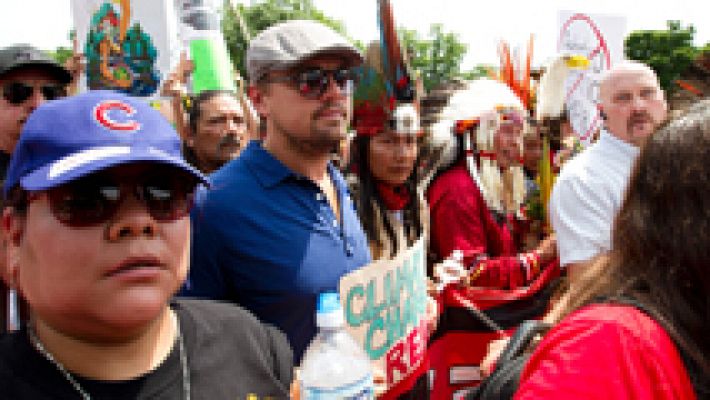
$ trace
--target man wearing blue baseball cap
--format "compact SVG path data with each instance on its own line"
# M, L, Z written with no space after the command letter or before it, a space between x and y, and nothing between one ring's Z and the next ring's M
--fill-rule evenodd
M0 380L3 384L3 397L15 399L102 398L125 399L233 399L251 396L281 398L286 396L292 373L291 353L284 336L238 307L204 301L170 300L187 275L190 233L189 215L195 186L206 178L182 159L180 138L168 122L144 102L114 92L97 91L41 105L29 118L13 155L4 188L9 202L3 213L3 229L8 239L8 267L11 285L28 300L32 319L20 330L0 338Z
M363 62L359 51L342 36L331 29L315 21L291 20L274 25L253 38L246 55L252 101L265 124L264 141L251 141L241 154L210 176L212 187L193 210L194 235L191 270L186 291L189 295L233 301L250 310L259 318L280 328L288 336L297 362L316 332L315 319L316 298L320 292L337 290L340 277L370 262L368 244L342 175L331 163L332 153L346 137L352 110L353 67Z

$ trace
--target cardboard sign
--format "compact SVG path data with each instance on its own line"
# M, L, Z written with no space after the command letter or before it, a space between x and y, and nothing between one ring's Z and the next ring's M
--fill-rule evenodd
M425 358L426 344L425 310L427 304L425 254L424 240L420 238L414 245L403 251L393 260L383 260L374 262L343 277L340 282L340 294L345 314L346 326L350 333L362 346L372 361L375 368L385 371L389 388L409 376Z
M79 51L84 54L86 61L86 68L82 77L82 89L113 89L137 96L151 96L157 93L164 78L179 59L180 47L177 35L177 20L172 0L72 0L72 11L78 43Z
M614 63L623 59L623 41L625 36L626 22L625 17L577 13L563 10L559 15L559 24L558 53L565 54L585 55L590 61L590 67L585 70L572 70L568 76L565 87L567 92L566 103L571 126L584 145L589 145L594 133L603 126L597 107L599 99L598 87L599 79L604 71L608 70Z

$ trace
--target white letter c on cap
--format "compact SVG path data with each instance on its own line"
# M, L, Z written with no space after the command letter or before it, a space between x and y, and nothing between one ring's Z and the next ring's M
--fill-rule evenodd
M119 110L124 112L128 118L129 117L133 116L136 112L135 108L128 104L117 100L107 100L98 104L94 109L94 117L99 124L110 130L125 131L135 131L140 129L141 125L139 122L129 119L124 122L117 121L109 117L108 112L112 110Z

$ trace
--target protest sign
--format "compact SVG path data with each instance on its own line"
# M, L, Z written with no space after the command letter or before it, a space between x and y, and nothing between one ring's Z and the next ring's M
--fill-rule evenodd
M425 314L427 301L425 255L424 240L420 238L414 245L401 252L392 260L382 260L374 262L343 277L340 282L340 294L344 309L347 329L362 346L372 361L375 368L385 372L388 386L393 386L413 373L425 358L426 340Z
M85 56L86 66L82 80L82 89L113 89L137 96L152 96L157 92L163 79L178 62L180 51L180 44L177 39L177 20L172 0L72 0L72 11L78 48Z
M572 128L584 145L589 145L593 135L601 126L602 122L597 109L598 97L598 83L603 72L611 68L614 63L623 59L623 43L626 27L625 17L616 16L587 14L563 11L559 15L559 24L558 53L565 54L583 55L590 60L590 67L584 70L571 70L565 83L567 112Z

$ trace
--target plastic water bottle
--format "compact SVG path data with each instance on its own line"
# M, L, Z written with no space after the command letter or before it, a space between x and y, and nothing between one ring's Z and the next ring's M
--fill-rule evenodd
M344 319L343 312L337 293L322 293L318 299L316 321L319 331L307 349L301 364L299 379L301 393L300 400L325 400L346 399L351 400L374 399L374 391L372 369L369 359L361 347L344 329Z
M236 90L232 72L232 65L221 29L220 16L217 3L213 0L180 0L178 5L181 18L181 36L190 59L194 62L194 70L191 77L192 92L197 94L205 90Z

